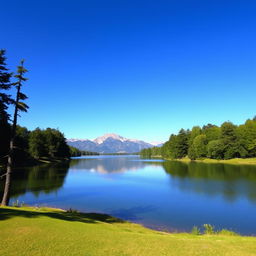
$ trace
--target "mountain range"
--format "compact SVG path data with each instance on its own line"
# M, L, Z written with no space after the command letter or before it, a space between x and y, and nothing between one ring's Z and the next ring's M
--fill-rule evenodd
M106 134L97 138L93 140L83 139L68 139L67 141L68 145L72 146L81 150L102 153L135 153L140 151L145 148L148 148L156 146L160 146L163 144L153 144L145 142L140 140L132 139L128 139L116 134L112 133L110 134Z

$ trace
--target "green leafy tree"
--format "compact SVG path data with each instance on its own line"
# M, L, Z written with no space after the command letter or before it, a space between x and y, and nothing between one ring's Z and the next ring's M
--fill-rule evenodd
M192 144L189 149L189 153L188 155L190 159L194 160L194 159L206 157L207 153L207 149L206 147L207 143L207 139L205 134L202 134L195 137Z
M247 153L246 156L249 157L256 157L256 120L254 119L250 120L250 119L246 121L245 124L241 125L237 128L237 132L239 139L240 137L241 146L245 149Z
M221 134L221 128L215 125L209 124L205 126L203 126L202 133L205 134L208 142L214 140L218 140L220 138Z
M42 130L38 128L36 129L30 133L29 138L29 151L32 157L38 159L45 157L56 158L60 157L61 158L65 158L70 157L70 150L66 142L66 140L63 134L59 131L55 129L49 128L45 129L47 130Z
M29 147L29 152L32 157L36 159L39 159L40 157L44 157L48 156L45 134L43 132L40 128L37 128L29 134L29 143L28 141Z
M224 147L224 159L229 159L239 157L244 157L247 153L245 149L242 144L237 132L237 126L236 126L230 122L224 122L221 126L221 139L223 143Z
M223 143L223 141L219 139L220 140L213 140L208 143L207 148L207 157L214 159L222 159L224 158L224 154L225 146Z
M189 142L189 146L190 146L192 145L195 138L196 137L202 133L202 131L200 127L198 126L194 126L191 131L190 133Z
M14 164L19 166L22 165L28 161L32 159L31 158L29 154L28 141L29 137L29 133L30 133L27 128L17 125L16 130L16 134L14 144L15 144L14 159Z
M48 156L53 157L69 157L70 155L69 147L67 146L65 137L64 136L60 131L55 129L47 128L44 132L45 134L47 149Z

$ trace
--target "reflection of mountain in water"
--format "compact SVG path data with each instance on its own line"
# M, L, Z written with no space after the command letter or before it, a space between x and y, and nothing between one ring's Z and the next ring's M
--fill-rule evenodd
M184 163L176 161L167 161L162 164L166 172L172 176L172 186L178 186L180 190L185 190L212 196L221 195L226 199L230 201L234 201L240 197L245 197L249 200L256 202L256 166L244 165L216 164L196 163L197 162L188 163Z
M70 166L72 170L84 170L95 171L95 172L107 174L108 173L113 173L129 171L136 170L142 168L143 168L148 164L142 161L135 161L139 159L138 158L128 157L110 157L106 158L102 157L104 158L86 158L74 159L70 162Z
M31 192L38 197L41 192L48 193L59 190L63 186L65 178L68 172L69 164L65 163L60 165L43 165L18 169L14 171L12 177L11 196L14 197L23 194L27 192ZM0 182L0 191L2 194L3 188L3 182Z

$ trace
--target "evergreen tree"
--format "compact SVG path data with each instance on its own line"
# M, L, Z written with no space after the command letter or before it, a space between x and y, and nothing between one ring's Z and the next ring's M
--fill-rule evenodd
M3 197L1 205L8 205L9 203L10 193L11 179L11 175L13 167L14 159L14 153L15 147L14 145L16 132L18 113L20 111L26 112L28 108L28 106L22 101L28 98L27 97L24 93L21 92L21 88L23 84L27 79L23 76L27 71L24 67L23 65L24 61L22 60L20 65L17 70L17 74L14 77L18 80L12 84L16 87L17 91L16 95L16 99L14 103L15 105L13 122L11 130L10 146L10 150L8 155L8 159L6 175L5 185Z
M177 134L175 149L175 158L181 158L187 156L188 152L188 144L189 134L189 130L180 129L178 136Z
M12 84L11 85L10 79L12 75L8 70L6 67L6 63L5 50L0 50L0 146L0 158L2 161L4 157L8 154L9 147L10 133L10 126L8 122L9 120L9 115L7 111L8 107L8 105L12 103L13 101L10 95L5 92L10 89Z

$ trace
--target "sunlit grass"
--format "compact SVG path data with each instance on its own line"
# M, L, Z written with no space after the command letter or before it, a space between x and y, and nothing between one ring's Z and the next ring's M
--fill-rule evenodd
M13 256L17 255L21 256L38 255L36 256L77 255L91 256L98 255L122 256L128 255L137 256L176 255L240 255L256 255L256 237L250 237L232 236L228 234L216 235L196 235L184 233L176 234L171 234L148 229L136 224L125 222L107 215L93 214L81 214L74 212L66 212L57 209L41 208L28 208L24 207L18 208L0 208L0 256Z
M226 160L218 160L214 159L204 158L205 159L200 159L194 160L192 160L196 162L211 163L219 163L236 164L243 164L256 165L256 158L237 158ZM186 157L186 158L179 159L175 159L175 160L185 162L189 162L193 161ZM170 160L172 159L168 159L166 160Z

